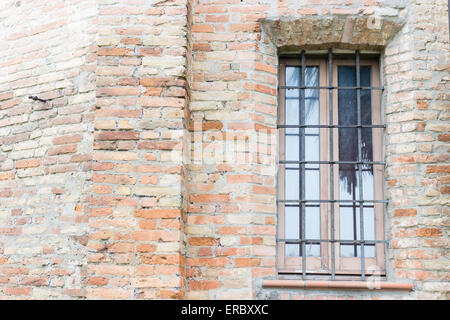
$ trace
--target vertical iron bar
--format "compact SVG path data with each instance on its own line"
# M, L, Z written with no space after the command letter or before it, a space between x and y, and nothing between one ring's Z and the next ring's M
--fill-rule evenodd
M332 50L330 47L328 54L329 80L329 86L332 87L333 85L333 64L332 66L333 59L332 55ZM334 213L334 202L331 202L330 205L330 211L331 233L331 240L334 241L335 239ZM334 201L334 165L330 163L330 200ZM333 124L333 91L329 88L329 125L332 126ZM331 244L331 266L332 280L335 280L335 244L333 241ZM333 150L333 130L330 126L329 131L329 138L330 144L329 153L330 161L334 161Z
M302 255L302 278L306 280L306 253L305 232L306 228L305 223L305 203L302 202L300 205L301 215L301 223ZM304 161L301 165L300 176L301 183L300 188L300 199L303 200L305 199L305 166ZM303 87L306 85L305 77L306 69L306 64L305 49L301 53L301 83ZM302 100L301 103L301 125L304 126L306 113L305 110L305 90L304 87L301 91ZM305 160L305 129L303 126L301 129L301 141L300 145L301 161Z
M299 104L299 139L298 144L299 142L299 161L303 160L302 159L302 151L301 147L302 143L301 141L302 137L302 133L303 131L301 130L302 124L302 113L301 111L303 107L302 106L302 97L301 90L299 90L298 102ZM301 218L302 207L302 203L300 202L298 208L299 212L299 235L300 239L302 238L302 234L303 222ZM300 161L299 163L298 172L299 176L298 180L299 186L299 199L302 200L301 185L302 187L301 168ZM302 242L298 242L300 256L303 256L303 251ZM298 77L299 75L299 77L301 83L301 67L300 67ZM302 86L302 82L301 84L300 82L300 88ZM300 57L300 62L301 60L301 55Z
M359 127L357 128L358 132L358 161L362 162L362 137L361 118L361 94L360 63L360 54L359 50L356 50L356 69L357 103L357 123ZM360 230L361 250L361 276L362 280L365 280L365 265L364 242L364 227L363 202L359 202L360 210ZM359 191L359 200L363 200L362 171L362 164L358 164Z
M354 240L358 240L357 225L357 206L358 206L356 202L352 203L353 225L353 236ZM357 200L356 195L356 187L357 186L353 185L352 194L352 198L353 200ZM355 243L353 246L354 257L357 257L357 252L358 244Z

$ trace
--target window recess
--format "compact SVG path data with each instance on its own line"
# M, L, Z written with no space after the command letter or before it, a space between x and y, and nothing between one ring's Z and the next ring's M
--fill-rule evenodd
M330 49L326 56L308 55L303 50L300 56L280 57L279 82L279 116L278 207L279 216L277 246L279 275L303 278L350 279L365 280L368 275L384 275L386 242L384 238L383 217L385 202L383 194L384 158L382 154L382 139L385 126L381 121L381 96L383 89L380 80L378 57L362 55L357 51L352 55L337 55Z

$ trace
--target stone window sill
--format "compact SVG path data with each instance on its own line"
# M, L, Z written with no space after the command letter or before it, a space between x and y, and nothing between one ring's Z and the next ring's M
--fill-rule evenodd
M289 288L312 289L324 289L347 290L386 290L409 291L413 290L413 283L404 283L380 281L381 282L367 281L335 281L293 280L263 280L263 288Z

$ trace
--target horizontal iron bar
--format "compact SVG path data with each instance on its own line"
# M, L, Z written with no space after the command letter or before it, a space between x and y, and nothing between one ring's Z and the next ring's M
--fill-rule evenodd
M386 125L277 125L277 128L386 128Z
M384 87L375 87L359 86L361 87L353 86L348 87L344 86L331 86L333 87L327 86L278 86L278 89L285 89L289 90L296 89L324 89L353 90L359 89L364 90L384 90Z
M354 208L359 206L360 205L350 204L346 205L340 204L340 208ZM366 204L362 206L365 208L374 208L374 205L368 205Z
M385 162L357 161L292 161L280 160L279 163L282 164L364 164L379 165L383 165L387 164Z
M360 244L362 243L367 244L388 243L388 241L386 240L341 240L333 239L335 240L327 239L303 239L305 240L299 239L277 239L277 242L283 242L287 244L296 244L304 242L307 243L313 243L311 244L323 242L331 243L352 244Z
M304 97L305 100L319 100L319 96L310 96L308 97ZM290 97L285 97L286 100L299 100L299 97L297 96L288 96Z
M388 201L386 200L277 200L278 203L298 203L303 202L322 203L335 203L333 202L340 203L362 203L366 202L371 203L388 203Z
M307 171L320 171L320 168L316 167L305 167L304 170ZM286 167L285 169L288 170L293 170L298 171L301 169L297 167L297 168Z
M296 137L301 136L314 136L318 137L321 135L317 134L303 134L305 135L294 133L288 133L284 135L289 136L298 136Z

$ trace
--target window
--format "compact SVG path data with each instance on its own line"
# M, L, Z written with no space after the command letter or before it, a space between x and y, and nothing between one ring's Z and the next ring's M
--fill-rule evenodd
M385 274L385 246L383 222L384 201L383 192L383 168L382 141L384 126L381 122L381 93L378 58L368 55L363 56L359 51L352 55L336 54L330 50L324 55L306 55L304 50L300 57L280 57L279 84L279 124L278 211L278 269L280 276L300 276L304 279L311 278L344 278L365 280L368 274Z

